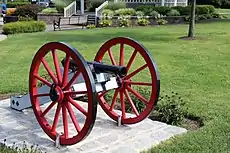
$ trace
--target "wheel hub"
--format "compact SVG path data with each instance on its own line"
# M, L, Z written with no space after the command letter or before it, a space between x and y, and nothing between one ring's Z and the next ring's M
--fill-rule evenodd
M53 101L62 102L64 98L64 94L61 88L58 86L54 84L53 83L50 89L50 94L49 92L50 96L50 99Z

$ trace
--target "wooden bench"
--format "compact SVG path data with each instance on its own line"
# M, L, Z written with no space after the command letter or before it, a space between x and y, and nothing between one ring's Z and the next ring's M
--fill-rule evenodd
M69 19L69 25L70 23L71 17L58 17L58 20L54 20L53 23L54 32L57 28L60 30L61 30L61 19Z
M54 19L53 24L54 31L55 31L57 27L60 31L61 30L60 26L61 20L61 16L60 18L59 16L57 21L55 20Z

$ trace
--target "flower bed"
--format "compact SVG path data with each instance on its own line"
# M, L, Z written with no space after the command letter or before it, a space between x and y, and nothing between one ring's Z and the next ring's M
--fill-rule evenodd
M118 27L123 25L124 26L136 26L153 25L160 25L165 24L161 22L164 22L168 24L179 24L186 23L186 17L184 16L166 17L157 18L149 17L143 17L141 18L136 16L126 17L121 18L123 17L113 16L115 17L109 18L103 17L99 19L99 26L104 27L109 26L114 27Z

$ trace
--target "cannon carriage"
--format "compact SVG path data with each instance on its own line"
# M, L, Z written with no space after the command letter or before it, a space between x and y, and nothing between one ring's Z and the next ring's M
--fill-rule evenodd
M62 145L73 145L83 140L91 131L94 125L96 118L98 102L108 116L119 124L135 124L145 119L149 115L156 104L160 90L160 81L157 70L156 64L145 47L138 42L130 38L124 37L116 37L105 42L99 49L95 57L93 62L87 62L77 50L67 44L59 42L51 42L43 45L35 55L32 62L29 75L29 94L22 96L15 96L11 97L11 107L18 110L22 110L29 107L32 107L37 120L39 124L44 131L52 140L57 141ZM146 99L146 95L142 95L136 90L135 86L142 87L144 91L147 86L150 93ZM136 80L135 76L143 71L148 79L142 78L142 81ZM133 98L134 97L139 100L144 107L140 111L137 107ZM79 99L86 96L87 102L83 102ZM70 126L74 127L75 131L69 131ZM131 109L131 113L127 111L127 104ZM110 98L106 98L109 94ZM115 49L117 52L115 55ZM142 74L139 78L143 76Z

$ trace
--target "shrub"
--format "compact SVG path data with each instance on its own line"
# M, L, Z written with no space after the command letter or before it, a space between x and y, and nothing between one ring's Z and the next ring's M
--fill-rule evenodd
M92 24L89 25L88 24L86 28L88 29L92 29L96 28L96 25Z
M209 8L205 6L197 5L196 8L196 14L202 15L201 14L203 15L204 14L209 14Z
M47 9L43 9L42 12L43 13L49 14L52 13L58 13L57 9L55 8L45 8Z
M141 6L137 6L135 10L138 11L142 11L143 12L145 16L150 16L150 14L153 10L153 6L151 5L139 5Z
M161 19L157 19L157 23L160 25L164 25L168 23L168 21L164 19L160 18Z
M221 18L221 14L217 13L213 13L212 16L214 18Z
M34 145L28 146L24 140L22 146L23 147L18 147L15 142L14 142L12 146L7 146L6 141L6 139L4 139L4 143L1 144L0 148L0 152L3 153L43 153L39 147L38 149L38 145Z
M212 14L207 14L205 15L207 19L212 19L212 17L213 19Z
M136 11L142 11L145 15L150 16L150 13L153 11L157 11L159 13L163 15L167 15L167 13L171 11L171 8L170 7L162 6L157 6L147 5L144 5L136 7Z
M9 16L15 12L16 10L16 8L7 8L7 10L6 15Z
M11 1L7 2L7 7L10 8L15 8L19 6L23 6L24 5L29 4L31 3L27 1L25 2L26 1L22 2L9 2Z
M139 24L137 25L144 26L145 26L149 24L150 23L149 20L145 19L138 19L137 23Z
M27 33L38 32L45 31L46 27L46 24L42 21L18 21L20 22L16 22L8 23L3 25L3 33L6 34L10 34L23 33Z
M158 104L157 106L156 104L155 110L152 111L150 118L155 120L163 122L168 124L175 125L181 125L182 122L185 117L187 111L185 107L183 109L183 107L185 104L180 96L178 96L178 93L176 93L172 92L172 95L165 94L165 95L159 97Z
M63 13L64 12L64 8L68 5L65 1L61 0L55 0L55 7L58 13Z
M126 16L127 17L123 16L118 18L119 20L119 26L122 27L128 27L130 24L130 18Z
M120 2L115 3L113 2L109 2L107 6L106 5L105 9L109 9L114 11L119 9L126 8L126 3Z
M191 11L190 6L185 7L181 6L174 6L176 7L172 7L172 9L176 9L180 14L181 15L189 15L190 13L190 9Z
M203 5L209 9L209 13L211 14L215 12L215 7L212 5Z
M102 12L102 15L108 17L109 16L110 17L114 16L114 12L113 11L108 9L104 9Z
M203 15L198 15L197 18L197 20L206 20L207 18L205 14L201 14Z
M122 8L124 9L119 9L115 11L115 15L118 16L131 16L135 15L135 10L131 8Z
M167 16L180 16L179 10L178 12L176 9L172 9L171 11L167 13Z
M155 6L157 7L153 7L153 10L157 11L158 13L163 15L167 15L167 13L171 11L171 8L166 6Z
M95 12L95 9L101 5L104 1L102 0L92 0L90 3L90 5L88 9L89 12Z
M150 13L150 17L151 16L155 18L156 18L160 15L159 14L157 11L153 11Z
M145 14L141 11L136 11L135 15L138 17L143 17L144 15Z
M42 11L42 7L40 5L34 4L26 4L28 5L19 6L17 7L15 12L13 14L17 16L27 17L32 18L35 20L37 19L37 13L41 12Z
M19 21L33 21L34 19L29 17L25 17L19 16L18 19L19 17Z
M103 20L100 20L99 25L102 27L107 27L112 25L112 20L105 19L101 19Z

